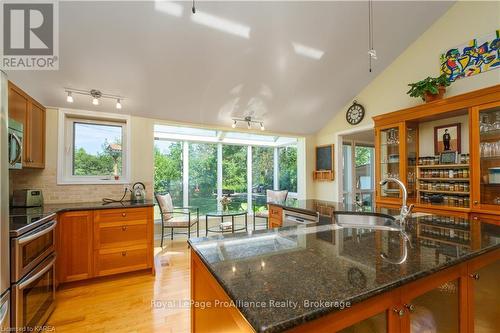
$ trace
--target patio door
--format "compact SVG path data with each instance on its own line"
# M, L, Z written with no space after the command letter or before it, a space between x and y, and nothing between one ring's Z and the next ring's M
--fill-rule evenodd
M365 208L370 208L374 205L375 177L375 152L374 145L370 143L364 143L353 140L344 140L343 145L343 202L347 204L356 204Z

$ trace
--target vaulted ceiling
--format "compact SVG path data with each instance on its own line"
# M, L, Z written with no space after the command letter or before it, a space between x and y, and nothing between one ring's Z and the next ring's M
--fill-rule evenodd
M372 73L368 72L368 5L366 1L314 2L197 2L197 14L191 14L191 2L83 2L63 1L59 9L60 66L58 71L9 71L8 77L45 105L111 112L116 112L113 101L105 101L95 108L88 97L75 95L75 104L66 104L65 87L88 90L98 89L105 93L125 96L122 113L175 121L230 127L232 117L241 117L249 114L265 120L266 128L274 131L301 134L313 133L318 130L344 105L372 80L451 6L452 2L421 1L417 2L374 1L374 44L378 58L374 63Z

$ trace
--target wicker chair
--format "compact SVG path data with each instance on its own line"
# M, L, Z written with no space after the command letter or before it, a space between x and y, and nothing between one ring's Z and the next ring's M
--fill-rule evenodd
M275 191L273 190L266 190L266 202L279 201L285 201L287 198L288 194L288 190ZM253 205L253 228L255 231L256 227L256 219L259 218L265 219L266 223L264 228L268 228L268 223L269 213L267 209L262 211L256 211L256 205Z
M162 224L161 246L162 248L165 235L165 229L171 228L170 236L173 241L174 229L187 229L186 233L182 232L181 234L187 234L189 239L191 235L191 228L196 224L196 234L199 238L199 208L195 207L173 207L170 194L167 193L163 195L159 194L155 194L155 197L160 209Z

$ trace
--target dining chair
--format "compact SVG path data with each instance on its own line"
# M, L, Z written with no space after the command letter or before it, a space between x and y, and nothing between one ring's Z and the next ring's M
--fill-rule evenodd
M191 228L196 224L196 234L199 238L199 207L174 207L170 193L164 194L155 194L155 198L158 204L160 211L162 222L161 247L163 248L163 243L165 235L165 229L171 229L170 236L173 241L174 229L187 229L187 233L179 232L179 234L187 234L189 240L191 233Z

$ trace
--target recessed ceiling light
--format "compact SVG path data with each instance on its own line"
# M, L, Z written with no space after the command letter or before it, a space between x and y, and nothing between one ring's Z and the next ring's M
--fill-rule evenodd
M250 34L250 27L241 24L237 22L231 21L224 18L219 17L197 10L195 15L191 15L191 20L196 23L200 24L231 34L245 38L249 40Z
M299 43L293 42L292 43L295 53L303 56L318 60L324 55L324 51L307 46Z

